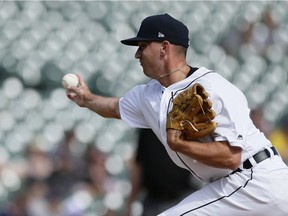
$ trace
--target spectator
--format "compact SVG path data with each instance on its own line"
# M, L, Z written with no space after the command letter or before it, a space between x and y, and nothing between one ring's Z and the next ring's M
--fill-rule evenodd
M273 145L277 148L285 163L288 164L288 113L284 115L275 128L271 133L269 137L269 138Z
M266 120L264 115L263 112L263 107L261 106L256 108L252 110L251 109L250 116L254 124L260 131L264 133L266 137L268 137L271 131L271 127L270 123Z

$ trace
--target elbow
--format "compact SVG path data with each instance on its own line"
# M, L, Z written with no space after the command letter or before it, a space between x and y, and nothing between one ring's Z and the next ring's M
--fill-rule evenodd
M226 167L229 169L234 170L238 169L241 163L241 161L242 149L239 147L234 147L230 149L230 153L228 157L227 158L226 162Z
M237 155L239 154L235 155L234 155L229 158L226 162L227 162L226 167L231 170L235 170L239 168L241 161L241 155Z

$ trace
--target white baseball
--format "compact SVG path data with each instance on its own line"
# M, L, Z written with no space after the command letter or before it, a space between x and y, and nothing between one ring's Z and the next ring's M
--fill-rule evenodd
M72 86L77 87L79 85L79 81L78 77L74 74L66 74L62 79L62 84L65 89L69 88L68 87L68 86Z

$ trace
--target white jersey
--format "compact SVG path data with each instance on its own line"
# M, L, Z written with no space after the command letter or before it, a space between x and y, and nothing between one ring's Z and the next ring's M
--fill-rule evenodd
M190 171L196 176L205 181L212 181L229 174L234 170L223 169L212 167L199 162L185 155L170 149L167 143L166 132L166 119L167 113L172 109L172 97L176 97L181 92L194 83L200 83L208 93L214 110L216 114L215 120L218 124L214 134L199 140L205 142L210 140L219 141L228 141L231 146L237 146L243 149L241 161L243 162L264 148L272 145L269 141L254 125L249 117L249 111L247 100L243 93L235 86L218 74L206 68L202 67L197 70L191 75L185 79L174 84L166 88L160 84L157 80L152 80L144 85L139 85L133 88L124 95L120 100L120 110L121 118L132 127L143 128L151 128L161 141L165 147L169 155L175 164Z

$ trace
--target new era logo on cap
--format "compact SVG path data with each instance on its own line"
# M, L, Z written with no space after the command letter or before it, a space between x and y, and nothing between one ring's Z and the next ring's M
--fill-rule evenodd
M158 37L161 38L165 37L165 35L163 33L159 32L158 33Z

